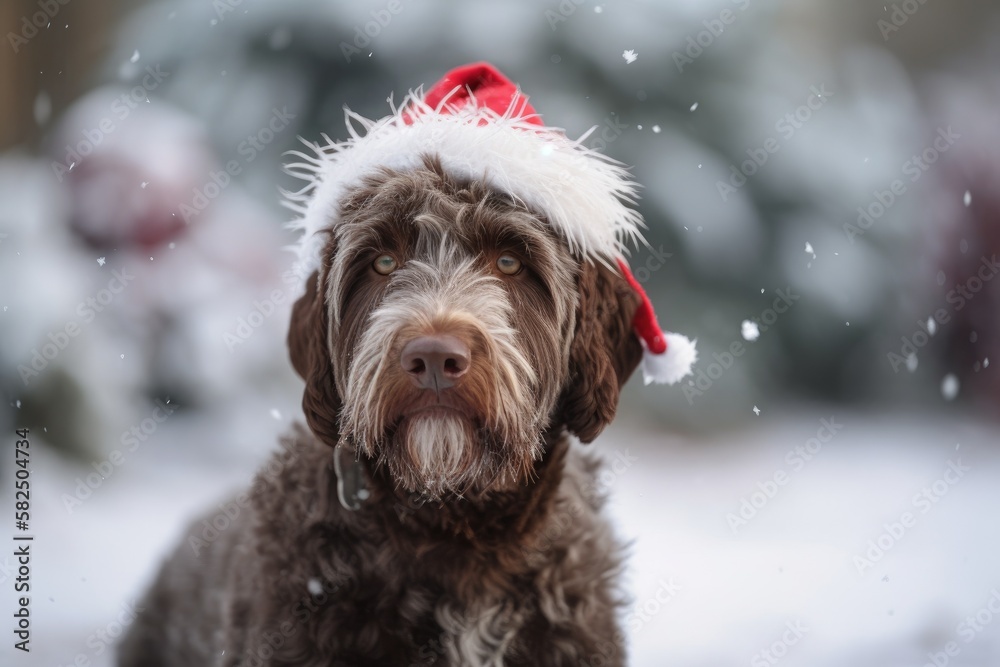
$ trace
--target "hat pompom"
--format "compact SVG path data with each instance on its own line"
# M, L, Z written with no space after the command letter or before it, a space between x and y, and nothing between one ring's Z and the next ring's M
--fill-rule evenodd
M647 386L652 383L665 384L675 384L684 377L692 373L692 368L697 358L696 341L692 341L685 336L680 334L668 332L664 334L666 342L666 351L660 354L652 353L643 340L643 357L641 366L644 382Z

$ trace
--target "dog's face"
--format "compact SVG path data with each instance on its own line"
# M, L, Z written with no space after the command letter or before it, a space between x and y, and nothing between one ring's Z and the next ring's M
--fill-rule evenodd
M623 279L603 267L575 259L540 217L479 183L460 184L448 178L432 160L422 170L371 177L344 202L332 229L321 269L310 279L308 292L295 304L289 342L293 364L307 382L304 406L312 430L330 445L343 441L388 470L397 487L437 498L452 496L476 497L527 483L542 452L546 430L565 427L590 442L613 417L620 388L637 364L642 350L630 327L639 298Z

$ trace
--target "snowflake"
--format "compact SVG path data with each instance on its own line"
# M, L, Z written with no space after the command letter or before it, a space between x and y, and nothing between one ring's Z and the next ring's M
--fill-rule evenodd
M759 328L757 324L749 320L744 320L741 325L741 333L744 339L748 341L754 341L758 339L760 334Z
M946 401L951 401L959 394L959 379L953 374L949 374L944 377L941 386L942 394Z
M631 64L633 62L637 59L637 53L633 50L625 50L622 55L625 60L627 64Z
M756 405L753 407L753 411L756 416L759 416L761 411L760 410Z
M102 257L97 258L97 262L99 266L104 266L106 262L106 258L102 256Z

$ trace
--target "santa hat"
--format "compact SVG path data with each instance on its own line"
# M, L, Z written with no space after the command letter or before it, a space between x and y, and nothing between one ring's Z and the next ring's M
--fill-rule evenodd
M301 191L287 194L287 204L302 216L291 225L303 233L298 248L303 275L309 275L319 264L324 241L318 232L334 224L341 201L361 180L383 168L405 171L421 168L424 156L435 155L446 172L461 180L480 180L521 200L528 208L540 212L578 258L617 267L643 300L632 324L644 347L643 375L646 382L675 383L689 373L697 355L693 342L678 334L662 333L648 298L623 259L629 243L644 242L639 231L643 224L640 214L627 205L635 203L637 185L622 164L582 144L589 132L576 141L568 139L561 128L547 127L517 87L490 64L480 63L453 69L425 94L421 88L411 92L397 108L390 99L391 115L374 121L345 109L349 139L337 143L324 135L325 144L306 143L316 154L292 153L302 160L286 167L287 171L308 183Z

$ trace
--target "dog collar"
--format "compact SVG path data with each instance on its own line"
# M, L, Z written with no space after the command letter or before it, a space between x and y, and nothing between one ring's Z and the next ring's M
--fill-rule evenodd
M366 474L361 463L353 449L339 443L334 448L334 468L337 479L337 495L342 506L349 511L356 511L360 509L362 504L370 495L367 483Z

